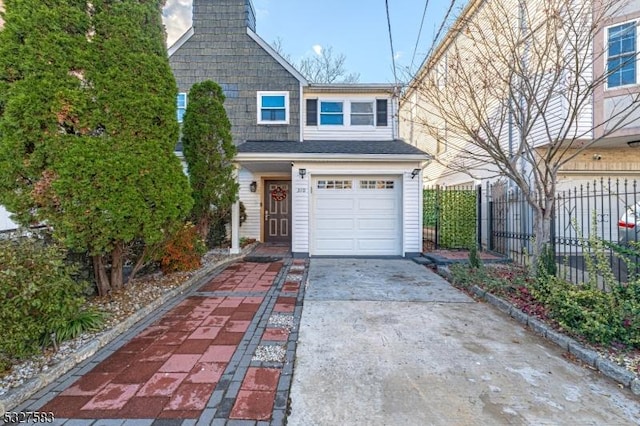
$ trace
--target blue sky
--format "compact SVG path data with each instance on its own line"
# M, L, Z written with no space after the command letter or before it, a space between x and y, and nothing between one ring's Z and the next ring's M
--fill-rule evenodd
M360 73L360 83L389 83L394 81L392 61L384 0L324 0L320 1L298 0L253 0L257 21L257 33L266 41L270 43L279 38L285 51L296 61L306 56L315 54L314 50L332 45L334 54L343 53L346 57L346 71ZM396 60L398 79L405 82L410 76L408 70L413 60L413 71L419 66L429 49L450 4L450 0L429 0L426 16L415 56L414 51L426 0L388 0ZM191 26L191 0L167 0L164 15L169 45ZM456 0L455 11L465 4L467 0Z

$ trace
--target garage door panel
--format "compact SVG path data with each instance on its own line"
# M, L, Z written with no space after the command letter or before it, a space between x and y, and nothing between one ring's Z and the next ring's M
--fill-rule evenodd
M394 199L378 198L380 199L358 199L358 208L360 211L391 212L395 213L397 210L397 204Z
M394 216L389 218L360 218L356 220L357 228L359 230L365 230L367 231L374 230L382 232L387 231L391 231L395 234L398 229L396 222L395 224Z
M322 233L322 235L327 235L334 231L340 231L351 230L354 228L355 218L330 218L325 219L318 219L316 222L316 229Z
M340 251L344 253L353 252L355 248L355 241L352 239L328 238L324 238L317 242L317 250L330 251L333 253L335 251Z
M349 211L353 211L355 204L355 200L352 198L345 199L334 197L324 199L316 205L316 211L320 212ZM331 214L332 216L335 214Z
M385 176L360 178L332 176L314 179L313 192L312 255L401 255L401 181L396 177ZM329 188L330 185L350 181L356 182L349 188Z
M357 248L359 252L374 252L387 255L394 254L398 254L394 248L395 238L379 238L381 239L376 239L358 240Z

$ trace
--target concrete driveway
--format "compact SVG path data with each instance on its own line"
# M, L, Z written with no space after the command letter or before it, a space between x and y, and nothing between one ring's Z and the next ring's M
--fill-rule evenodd
M476 302L424 267L405 260L338 259L312 259L302 315L291 395L291 414L288 419L288 425L494 425L498 424L567 425L640 425L640 401L626 389L620 389L615 383L564 359L559 349L486 304Z

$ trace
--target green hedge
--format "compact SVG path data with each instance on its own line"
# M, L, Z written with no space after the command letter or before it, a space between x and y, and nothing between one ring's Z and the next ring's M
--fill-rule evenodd
M2 337L0 341L0 370L6 368L12 359L20 359L37 352L53 331L65 328L79 316L83 299L82 294L88 284L81 282L77 282L72 278L75 268L70 267L65 260L66 252L58 246L45 244L39 240L23 238L18 240L0 240L0 249L0 321L2 328Z
M438 227L438 243L440 248L469 248L475 245L477 224L476 207L476 191L472 189L464 190L440 188L424 189L423 202L424 202L423 217L424 227Z

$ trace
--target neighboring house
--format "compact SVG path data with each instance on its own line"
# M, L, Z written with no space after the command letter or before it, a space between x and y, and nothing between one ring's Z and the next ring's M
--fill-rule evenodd
M400 104L400 137L409 143L426 151L441 161L433 161L424 170L425 185L438 184L452 186L474 184L489 178L491 173L474 170L479 179L473 179L468 175L447 167L457 155L456 148L464 144L454 140L448 135L446 121L440 117L434 118L433 102L425 97L420 88L422 82L435 76L445 90L447 83L447 72L453 61L449 60L468 35L468 29L462 30L464 23L485 19L481 10L488 4L500 4L506 8L518 6L506 0L471 0L450 32L446 34L423 64L407 87ZM602 76L606 72L616 69L607 79L606 84L595 91L591 103L581 110L581 125L586 129L594 129L590 135L597 137L602 134L603 124L608 120L622 107L628 106L633 96L640 92L640 78L637 54L640 47L638 40L638 29L640 25L640 1L631 1L599 22L599 30L593 42L592 64L586 67L582 76L588 79L591 72L596 76ZM558 174L560 190L574 187L601 178L627 180L640 179L640 108L627 119L624 127L614 132L581 153L562 168ZM440 121L440 138L436 138L418 123L431 118L432 122ZM554 112L559 112L556 117L562 117L567 104L559 99L548 106L549 112L548 117L554 118ZM486 39L499 40L500 36L492 32L497 28L502 32L506 26L504 22L499 25L484 25ZM505 144L508 138L517 139L517 133L505 131ZM517 29L521 22L515 20L510 27ZM508 125L506 116L502 123L506 129ZM469 163L469 169L479 166Z
M239 228L237 202L232 221L232 250L237 251L239 237L290 244L294 256L351 255L381 255L412 256L422 252L422 169L430 158L424 152L399 140L397 124L397 87L384 84L311 84L256 33L254 8L250 0L193 0L193 27L169 49L170 62L179 87L179 117L188 103L188 91L193 84L209 79L220 84L226 95L225 108L231 122L234 141L238 146L236 161L240 186L239 199L246 207L247 221Z
M630 105L640 92L640 67L638 63L638 31L640 24L640 1L626 2L620 10L614 2L594 2L577 0L567 3L542 0L515 2L508 0L471 0L450 30L434 48L405 90L400 105L400 137L434 156L434 160L424 170L424 185L442 185L455 188L481 184L484 194L494 197L482 200L481 230L483 243L490 248L496 240L509 240L514 253L530 252L533 215L515 184L497 176L495 163L482 156L477 147L469 143L469 133L452 131L451 116L439 108L443 97L452 96L454 106L466 111L471 123L477 114L492 125L508 158L519 146L519 128L514 125L514 106L520 75L528 75L541 95L519 98L523 108L536 109L536 102L547 101L543 106L545 127L540 119L531 121L531 132L526 135L529 146L542 153L548 146L563 147L575 136L574 146L579 147L595 142L561 167L557 175L555 214L557 234L566 246L556 246L557 253L581 251L576 232L589 232L595 220L602 238L617 241L619 237L618 220L626 209L639 199L640 169L640 109L636 108L617 130L609 132L619 112ZM571 4L571 12L584 11L586 18L571 28L584 30L571 33L585 58L578 72L560 62L550 62L568 52L568 58L575 58L570 47L547 42L548 50L540 49L545 43L534 44L541 33L528 32L528 28L546 28L545 23L564 15L550 16L548 7L560 7ZM571 96L575 80L583 85L598 84L581 107L572 110ZM472 103L456 87L462 74L476 85L478 96ZM494 72L503 59L517 69L509 87L503 78L512 68L502 67L503 73ZM478 65L480 57L494 75L492 80ZM599 5L612 6L601 18L596 18ZM522 161L517 167L530 172L532 167ZM504 44L508 37L515 37L519 44ZM569 128L568 137L558 138L564 128ZM574 112L575 121L562 122ZM474 128L480 138L487 130ZM533 25L522 16L535 16ZM466 167L474 177L462 172L460 166ZM547 87L552 89L553 96L545 97ZM491 210L489 201L500 200ZM510 52L519 52L515 61ZM593 23L596 35L589 33ZM543 51L538 58L532 52ZM550 84L547 79L557 77Z

